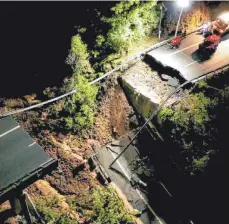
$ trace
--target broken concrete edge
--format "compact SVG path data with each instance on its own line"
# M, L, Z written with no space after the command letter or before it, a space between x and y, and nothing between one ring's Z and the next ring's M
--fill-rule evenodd
M137 213L136 212L136 208L135 210L133 207L130 203L127 198L119 187L113 182L111 182L110 185L117 193L119 198L123 201L125 208L132 214L133 219L136 224L144 224L141 220L134 215L133 214Z
M104 169L101 165L98 165L95 169L95 170L97 177L97 178L101 184L106 185L108 185L111 181L111 179L108 175Z
M130 104L135 110L137 113L144 117L149 117L153 112L159 105L159 101L158 103L151 102L153 101L148 97L147 97L140 93L136 93L134 88L122 77L120 77L119 81L120 85L125 93Z
M135 224L143 224L143 222L136 216L139 215L140 215L140 211L136 210L130 203L127 198L123 193L121 189L112 181L106 172L97 159L97 155L95 152L89 159L93 165L94 169L101 184L105 185L106 186L110 186L114 189L117 194L119 198L119 199L123 201L124 206L130 214L131 214Z
M97 156L99 155L97 153L93 154L88 160L88 163L90 167L91 171L94 170L96 174L96 177L100 183L104 185L108 185L111 181L111 179L105 170L101 165L99 162Z
M153 112L159 105L160 104L154 103L152 102L150 98L147 97L140 93L136 93L129 83L124 79L121 77L120 76L119 83L123 90L127 98L129 103L134 109L136 113L140 115L143 119L145 122L146 120L146 119L150 117ZM163 138L157 129L155 125L151 122L149 122L149 127L154 134L156 134L156 137L162 140L163 142ZM144 104L144 106L147 104L147 110L144 110L144 107L141 107L142 106L138 104L138 101L143 102L142 104ZM146 102L145 105L144 102L145 102Z

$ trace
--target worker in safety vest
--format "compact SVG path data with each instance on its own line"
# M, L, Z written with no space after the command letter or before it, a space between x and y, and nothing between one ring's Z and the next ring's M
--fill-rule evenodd
M206 22L208 23L204 23L200 32L202 34L205 36L207 34L211 33L212 31L212 23L210 22Z

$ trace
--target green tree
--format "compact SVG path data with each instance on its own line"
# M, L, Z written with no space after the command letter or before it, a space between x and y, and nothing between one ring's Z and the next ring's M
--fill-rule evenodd
M64 111L65 115L64 120L65 127L69 130L76 131L80 131L83 129L89 128L93 123L94 121L94 113L96 97L98 90L98 88L94 85L89 85L88 80L84 77L81 75L77 75L74 79L75 90L77 88L77 92L72 96L67 99L64 104Z
M215 119L214 111L219 102L215 98L211 98L207 97L202 91L198 93L187 93L187 96L183 99L176 105L170 107L164 108L159 112L158 117L158 121L161 126L162 130L168 141L175 143L176 147L180 150L177 154L177 158L183 158L185 162L183 162L184 166L184 172L188 172L190 174L194 174L198 172L203 172L208 163L210 159L210 155L214 154L217 149L209 150L209 149L214 141L216 134L215 130L212 126L212 123ZM207 85L201 84L202 88Z
M109 28L106 37L106 41L111 48L115 51L122 54L128 50L131 44L135 43L151 33L156 27L158 23L158 10L156 5L157 1L156 0L147 2L141 2L136 0L134 1L123 1L114 6L111 10L113 13L112 17L102 19L105 23L109 25Z
M88 79L90 79L90 80L94 78L92 74L94 73L94 70L93 70L89 61L89 54L87 48L87 46L83 41L79 33L78 35L73 36L71 40L71 48L69 52L69 54L66 60L66 63L72 67L73 73L74 76L81 75L82 75Z
M88 51L87 46L83 41L80 34L73 36L71 40L71 48L68 56L65 62L70 65L73 71L73 75L69 78L64 80L64 84L61 92L68 92L74 89L78 90L74 95L70 96L67 100L65 100L63 109L62 113L64 118L63 119L64 125L67 130L76 132L89 128L93 124L94 120L94 113L96 97L98 89L95 85L91 86L88 82L94 79L93 74L94 72L89 61L89 55Z
M133 224L133 221L131 216L126 210L123 203L119 198L117 194L113 188L109 187L105 188L106 187L98 187L93 191L91 196L89 200L93 208L93 212L91 216L91 223L96 224L101 224L99 223L108 224Z

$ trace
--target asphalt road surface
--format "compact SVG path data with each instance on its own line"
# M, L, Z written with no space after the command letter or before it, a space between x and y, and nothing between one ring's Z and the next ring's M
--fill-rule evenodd
M137 154L136 148L132 143L127 151L126 151L112 167L112 169L108 168L111 163L117 156L121 151L125 145L129 142L130 137L133 137L133 133L129 133L121 138L119 141L113 142L110 146L110 144L105 148L96 150L100 164L101 164L113 182L120 188L134 208L142 212L140 219L145 224L167 224L159 215L155 209L155 205L152 203L150 203L145 194L141 189L137 189L130 184L131 177L133 173L129 164L138 157L138 152ZM164 193L162 194L166 194L164 190L159 186L157 187ZM156 192L159 198L159 191ZM111 145L115 143L113 146Z
M145 224L177 224L181 221L186 221L181 223L191 224L190 216L186 216L180 208L181 207L186 207L186 204L179 205L180 202L177 197L178 186L173 182L177 183L172 171L171 172L172 167L168 165L168 161L161 160L158 154L158 148L156 144L152 144L153 142L148 132L144 132L144 134L140 135L136 143L131 144L130 146L114 165L109 169L110 164L127 144L134 133L134 132L124 136L117 141L113 142L103 149L95 149L98 154L98 160L110 178L122 191L134 208L142 212L140 219ZM142 152L144 147L145 151L140 157L145 156L149 151L153 151L154 162L151 163L157 163L160 165L156 165L155 173L157 173L157 180L149 181L150 182L147 188L136 188L130 184L132 175L136 172L130 164L138 159L139 159L138 151ZM179 186L180 185L179 189L184 189L180 180ZM163 172L163 173L159 170L159 166ZM171 173L167 173L169 169ZM146 183L144 179L141 180Z
M197 33L193 33L185 38L178 49L172 49L168 44L154 50L148 53L159 61L166 65L170 66L178 70L186 80L190 80L194 78L198 78L200 76L204 74L215 70L225 65L229 64L229 34L225 35L221 38L221 42L218 47L215 53L204 58L201 57L199 51L198 53L198 48L199 44L203 42L204 38L203 36Z
M27 187L30 182L32 177L35 182L39 177L38 172L42 173L46 173L44 170L50 166L50 172L53 168L52 163L57 165L57 161L53 159L45 153L43 149L23 130L15 120L10 117L0 119L0 203L8 199L8 196L12 197L12 191L18 188Z

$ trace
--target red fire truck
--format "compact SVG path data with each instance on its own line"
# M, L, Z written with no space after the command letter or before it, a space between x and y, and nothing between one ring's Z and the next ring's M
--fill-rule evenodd
M221 41L221 36L226 33L229 29L229 12L227 13L225 13L218 17L216 21L212 22L212 35L209 36L205 38L204 42L199 45L199 51L203 53L214 53L218 46Z
M221 40L220 36L214 34L210 36L209 36L206 38L205 39L203 43L199 44L199 50L202 52L207 52L212 53L216 51L214 50L216 50L218 46L221 41Z

